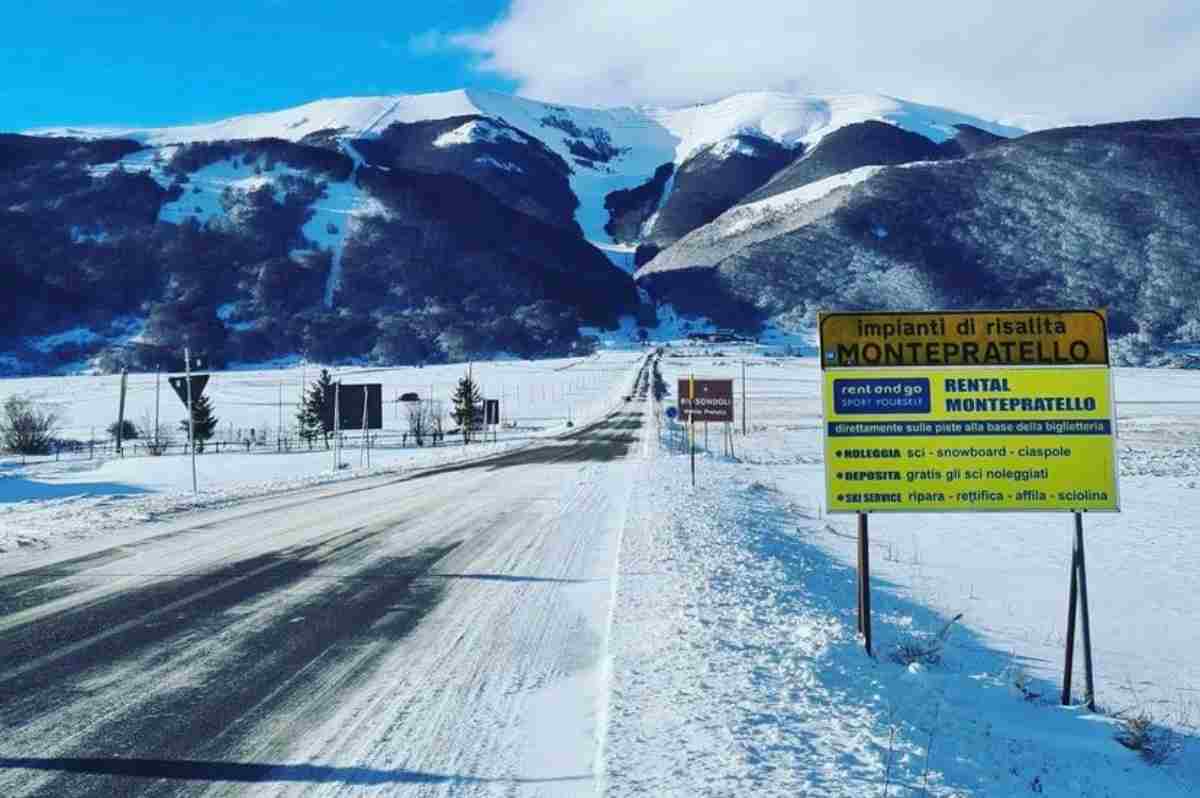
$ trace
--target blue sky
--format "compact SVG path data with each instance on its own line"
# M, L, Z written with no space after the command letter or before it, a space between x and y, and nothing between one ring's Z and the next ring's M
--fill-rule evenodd
M601 107L634 103L683 105L739 92L776 89L811 93L878 92L1024 126L1171 116L1200 116L1200 4L1193 0L1152 0L1115 4L1107 0L1010 0L978 3L944 0L891 4L869 0L738 0L734 14L725 0L185 0L4 0L4 24L0 28L0 131L52 125L120 124L153 126L215 120L232 115L279 109L326 97L436 91L466 87L489 88L557 102Z
M438 0L434 2L331 2L327 0L201 0L167 1L113 0L8 0L0 41L0 131L15 131L46 125L97 124L159 125L213 120L237 114L288 107L324 97L433 91L470 86L513 91L513 81L471 68L478 56L465 49L445 46L421 47L420 42L437 43L437 33L482 30L502 14L508 0Z

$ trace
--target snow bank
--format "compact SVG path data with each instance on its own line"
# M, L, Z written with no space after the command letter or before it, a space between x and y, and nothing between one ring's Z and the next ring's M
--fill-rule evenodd
M1185 528L1200 485L1192 457L1200 437L1195 397L1200 376L1183 372L1116 371L1125 512L1087 517L1090 593L1100 715L1058 706L1072 522L1067 514L892 515L872 520L872 582L876 659L867 659L855 634L855 518L824 515L819 373L815 360L750 357L750 436L735 438L736 459L701 453L697 489L690 489L687 457L671 452L665 427L661 454L643 477L638 522L627 529L621 557L621 586L614 624L614 673L607 769L611 795L873 795L890 794L965 795L1190 795L1200 783L1200 632L1191 620L1200 608L1190 581L1200 561L1200 544ZM662 366L669 387L682 375L740 378L742 350L729 358L675 350ZM1119 715L1152 717L1169 761L1153 767L1115 741ZM930 640L947 628L939 662L905 665L889 658L905 642Z

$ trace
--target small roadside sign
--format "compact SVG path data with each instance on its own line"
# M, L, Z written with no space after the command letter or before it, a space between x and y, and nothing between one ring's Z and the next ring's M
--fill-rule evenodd
M670 419L674 419L678 416L678 412L675 406L669 406L666 411L666 416Z
M484 420L486 425L498 425L500 422L500 404L498 399L485 399L484 404Z
M188 378L184 376L173 376L168 378L168 382L186 408L188 403ZM209 374L196 374L191 376L191 390L192 400L195 401L200 398L209 380Z
M699 422L733 422L733 379L697 379L693 380L682 379L678 380L679 412L686 418ZM691 383L694 383L694 399L693 397Z

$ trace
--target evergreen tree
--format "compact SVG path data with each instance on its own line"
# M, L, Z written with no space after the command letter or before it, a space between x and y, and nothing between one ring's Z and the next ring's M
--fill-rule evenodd
M319 434L319 419L313 415L310 407L308 391L306 389L305 394L296 414L296 421L298 437L307 443L310 450Z
M463 437L464 446L469 442L471 431L482 415L482 398L477 385L469 373L459 380L453 399L454 408L450 416L459 424Z
M205 395L192 400L192 415L194 427L194 435L197 452L203 452L204 443L215 435L218 423L218 419L214 416L210 398ZM180 421L180 427L185 435L189 433L189 426L187 418Z
M322 369L319 378L312 383L307 390L301 407L297 415L300 437L308 442L310 448L318 436L323 436L325 447L329 449L329 439L333 432L334 383L328 370Z

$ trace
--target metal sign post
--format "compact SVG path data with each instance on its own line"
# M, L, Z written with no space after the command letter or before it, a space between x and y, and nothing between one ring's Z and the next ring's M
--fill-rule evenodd
M1074 517L1074 530L1065 657L1062 699L1062 706L1070 705L1075 641L1076 609L1078 605L1082 618L1082 628L1085 675L1085 702L1090 711L1095 711L1095 697L1091 637L1083 537L1082 513L1075 512Z
M693 489L695 486L695 413L694 409L695 391L695 382L694 375L689 377L689 410L688 412L690 433L689 438L691 465L691 482Z
M368 407L367 394L364 390L363 394L362 431L362 440L360 443L360 467L362 467L364 459L366 460L366 465L369 469L369 444Z
M189 445L193 486L193 492L198 493L198 486L196 466L195 436L191 370L190 363L190 350L185 347L184 357L185 361L185 375L187 398L187 408L189 427Z
M857 517L858 524L858 630L863 635L865 649L868 656L873 656L872 647L872 630L870 596L870 568L869 545L869 530L868 517L866 513L859 513Z

